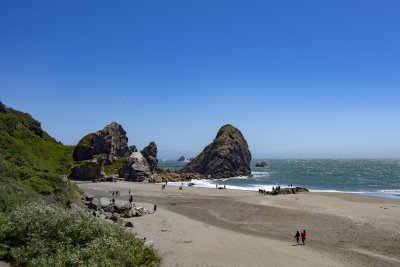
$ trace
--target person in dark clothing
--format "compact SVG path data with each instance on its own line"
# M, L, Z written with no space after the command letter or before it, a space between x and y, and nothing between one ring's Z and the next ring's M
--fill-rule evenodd
M155 213L157 208L157 205L153 205L155 206L152 208L154 208L153 213Z
M297 231L294 237L295 237L296 240L298 245L299 245L300 233L301 232Z
M306 232L304 229L302 233L301 232L301 237L303 245L305 245L306 236Z

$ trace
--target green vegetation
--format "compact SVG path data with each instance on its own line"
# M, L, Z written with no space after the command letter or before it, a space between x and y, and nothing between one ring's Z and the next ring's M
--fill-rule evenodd
M123 165L127 158L125 157L120 157L110 165L106 165L104 166L104 170L106 174L107 175L111 175L118 174L119 168L120 170L123 166Z
M56 206L39 202L30 204L25 207L20 207L5 216L0 217L0 257L16 260L29 266L155 266L159 266L160 258L151 247L145 246L143 242L135 237L132 233L128 233L123 227L101 221L86 213L69 211Z
M39 122L34 119L27 113L20 112L7 107L2 103L0 103L0 202L0 211L9 211L19 204L39 198L44 198L50 201L57 201L64 205L63 201L71 201L71 199L76 199L79 194L74 186L70 185L69 182L61 178L61 174L67 174L73 163L71 154L72 146L65 146L58 142L43 131Z
M40 123L27 114L8 108L0 101L0 255L0 259L14 262L20 266L159 266L160 260L153 248L144 246L143 242L120 226L103 222L87 214L66 210L62 207L73 202L78 202L82 193L76 185L64 178L74 163L72 156L72 146L64 146L42 130Z

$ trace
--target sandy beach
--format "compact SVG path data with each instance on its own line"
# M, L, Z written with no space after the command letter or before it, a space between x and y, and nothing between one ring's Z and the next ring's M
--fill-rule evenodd
M152 211L154 203L158 205L156 213L130 219L134 222L133 231L155 247L163 258L162 266L400 266L400 200L379 198L345 193L302 193L294 195L264 196L253 191L231 190L220 190L205 188L185 187L181 190L173 186L167 186L165 190L161 190L161 185L129 182L115 183L83 183L79 185L87 194L111 198L111 191L119 190L122 194L117 198L128 202L128 193L130 189L135 204ZM297 246L293 237L296 230L307 230L308 236L305 246Z

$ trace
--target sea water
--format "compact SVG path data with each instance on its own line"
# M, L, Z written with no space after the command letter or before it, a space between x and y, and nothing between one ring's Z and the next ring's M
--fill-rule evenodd
M206 187L215 188L216 184L232 189L251 190L265 189L270 190L275 186L287 187L290 183L294 186L305 187L316 192L344 192L370 195L391 198L400 198L400 160L396 159L375 160L370 159L272 159L268 160L269 168L258 168L254 166L258 160L252 160L251 165L252 177L238 177L209 180L199 180L191 181L198 187ZM179 170L187 163L175 161L161 161L160 164L164 169L171 168L175 170ZM181 185L181 183L168 183L171 184ZM186 181L184 185L189 184Z

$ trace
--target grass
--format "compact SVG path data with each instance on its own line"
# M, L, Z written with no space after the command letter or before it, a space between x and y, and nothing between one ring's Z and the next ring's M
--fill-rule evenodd
M123 165L127 158L125 157L121 157L112 163L114 164L104 166L104 170L106 174L107 175L111 175L118 174L119 168L120 170L123 166Z

